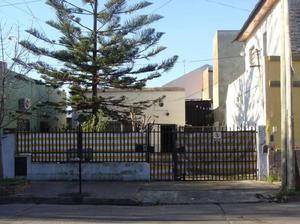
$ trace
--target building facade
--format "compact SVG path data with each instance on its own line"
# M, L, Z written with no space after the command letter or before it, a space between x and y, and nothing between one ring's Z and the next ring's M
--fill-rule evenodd
M244 59L241 54L243 47L243 43L232 43L239 31L231 30L220 30L216 32L213 41L213 103L214 117L216 125L226 125L226 97L227 93L228 85L237 78L244 72Z
M132 105L135 103L142 101L153 101L162 98L160 102L155 103L150 107L143 111L145 117L148 123L167 124L175 124L181 126L185 125L185 92L183 88L173 87L162 87L160 88L147 88L140 90L111 89L104 92L99 92L99 96L106 98L112 97L116 99L124 96L125 98L122 104ZM130 108L126 108L127 111Z
M66 95L64 91L47 86L43 82L26 77L28 76L21 75L11 71L7 71L5 76L7 83L5 95L4 119L1 125L4 131L14 131L19 130L23 131L34 130L47 131L50 129L61 128L66 126L66 115L55 108L54 104L65 101ZM6 63L1 63L2 66L6 69Z
M237 36L236 40L244 43L245 47L245 72L236 80L229 85L229 89L227 97L227 122L229 126L257 125L266 126L266 134L267 144L274 144L275 148L280 148L281 113L280 90L280 60L281 48L280 50L281 4L279 0L267 0L265 1L259 1L252 13L240 32ZM300 9L298 1L294 0L289 0L292 41L293 65L295 72L293 94L294 92L294 110L296 146L300 146L300 142L298 137L300 134L300 107L296 100L300 97L300 90L297 86L299 85L298 81L300 77L300 50L299 46L300 42L299 33L300 27L298 21L300 21Z

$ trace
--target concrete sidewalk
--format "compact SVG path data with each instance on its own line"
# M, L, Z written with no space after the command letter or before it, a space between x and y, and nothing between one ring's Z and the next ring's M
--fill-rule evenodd
M31 182L30 186L25 192L10 196L4 197L0 197L0 203L35 203L58 204L90 204L123 205L131 205L182 204L196 204L219 203L252 203L264 201L271 195L274 195L279 189L279 184L268 184L263 182L247 181L241 181L239 182L83 182L82 186L83 194L79 195L79 187L78 182ZM259 197L263 195L266 197Z

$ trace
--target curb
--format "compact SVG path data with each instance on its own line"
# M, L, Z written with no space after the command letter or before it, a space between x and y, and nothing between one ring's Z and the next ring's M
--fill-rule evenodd
M158 202L146 202L129 199L107 199L87 198L57 197L48 198L38 197L16 197L10 196L12 197L0 197L0 204L49 204L56 205L54 204L61 205L97 205L132 206L147 206L170 205L192 205L215 204L254 204L268 202L265 200L259 200L255 201L251 200L235 201L225 201L221 202L217 201L193 202L164 202L166 201Z
M73 205L108 205L133 206L137 206L142 205L141 202L136 201L131 199L106 199L78 197L53 197L49 198L41 197L23 197L10 196L6 197L0 197L0 204L52 204Z

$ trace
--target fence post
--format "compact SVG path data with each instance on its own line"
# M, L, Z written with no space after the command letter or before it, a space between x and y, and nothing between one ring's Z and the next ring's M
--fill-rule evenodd
M79 193L81 196L82 192L82 132L81 125L79 125L77 135L77 146L79 162Z
M2 141L2 146L0 149L1 156L2 160L2 166L3 178L14 178L15 176L15 161L16 141L16 136L17 135L13 134L2 135L0 141Z
M151 129L150 124L148 124L146 130L146 162L149 163L150 163L150 141Z
M257 145L256 143L257 153L257 164L258 180L263 181L264 181L267 179L269 172L268 155L268 151L266 145L266 133L265 126L258 126L258 129L256 139Z
M172 136L171 140L170 144L171 143L172 150L173 166L173 173L175 182L177 179L178 181L178 165L177 150L175 137L176 133L176 129L172 129L170 130L171 132L171 136Z

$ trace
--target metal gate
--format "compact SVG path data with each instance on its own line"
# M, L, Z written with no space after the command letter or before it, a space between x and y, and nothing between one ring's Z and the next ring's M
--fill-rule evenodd
M155 181L214 181L237 180L257 180L256 133L255 129L247 128L236 130L224 128L215 128L211 127L197 128L178 128L162 125L152 127L148 143L150 150L149 160L151 169L151 179Z
M81 163L100 163L105 162L122 163L126 162L135 163L149 163L151 180L156 181L200 181L245 180L257 180L256 132L255 129L249 128L234 130L223 128L206 127L202 128L187 127L179 128L175 125L152 125L147 128L149 129L138 132L84 132L76 130L68 130L49 132L17 132L17 154L31 153L31 158L33 163L79 163L81 168Z

